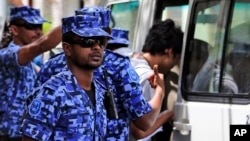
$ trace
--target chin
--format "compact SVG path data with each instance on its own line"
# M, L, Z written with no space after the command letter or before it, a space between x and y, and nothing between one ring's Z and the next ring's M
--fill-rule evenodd
M92 64L92 66L91 64L92 68L96 69L97 68L102 64L100 63L96 64Z

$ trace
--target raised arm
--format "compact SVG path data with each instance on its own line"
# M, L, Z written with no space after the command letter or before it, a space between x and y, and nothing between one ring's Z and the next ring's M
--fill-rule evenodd
M35 41L31 43L20 48L19 52L18 53L18 63L21 65L25 65L31 61L37 56L40 54L49 50L56 47L57 44L59 44L62 38L62 31L61 26L59 26L57 27L48 33L44 35Z
M152 98L149 102L152 108L152 111L137 119L133 121L134 126L135 126L139 129L143 131L145 131L152 127L154 124L160 112L163 99L164 99L165 88L163 75L158 73L158 68L155 64L154 69L154 73L153 77L150 78L149 81L151 85L151 87L155 88L155 92L153 97Z
M8 0L9 3L15 6L23 6L24 5L22 1L23 0Z

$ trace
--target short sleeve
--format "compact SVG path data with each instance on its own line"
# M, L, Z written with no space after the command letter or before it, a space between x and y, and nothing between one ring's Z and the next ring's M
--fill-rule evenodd
M152 108L147 101L143 95L142 87L141 86L139 82L139 78L137 74L134 69L130 63L131 62L124 62L123 67L119 72L121 72L117 76L118 78L116 79L121 81L117 83L121 85L117 86L121 88L122 89L117 89L121 91L117 93L122 93L121 98L122 98L124 102L123 103L124 108L126 109L130 120L133 120L144 115L152 110Z
M38 96L34 99L32 101L28 106L25 117L22 124L21 129L22 134L23 134L37 140L47 140L49 139L51 134L52 134L53 126L55 126L57 120L60 112L59 103L56 99L57 98L52 95L52 93L56 93L52 90L50 90L42 88L41 89L37 89L33 92Z

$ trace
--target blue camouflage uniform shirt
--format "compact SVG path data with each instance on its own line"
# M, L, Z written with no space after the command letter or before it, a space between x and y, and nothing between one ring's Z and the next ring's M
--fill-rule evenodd
M0 135L9 135L11 138L16 137L20 137L21 135L19 132L22 118L26 105L26 100L27 96L32 90L34 86L36 74L34 69L30 63L24 66L20 66L18 63L18 52L21 47L11 42L8 47L4 48L0 50L0 86Z
M95 105L93 105L89 97L83 89L77 84L77 80L69 70L64 70L51 78L47 81L42 86L33 91L36 96L28 107L27 114L24 119L21 131L25 135L37 140L64 141L64 140L71 141L103 141L106 133L107 122L107 118L106 111L103 104L103 96L105 92L104 87L100 85L97 81L93 81L95 88Z
M105 67L108 73L108 81L111 91L113 91L119 117L119 119L115 120L108 119L107 135L106 140L115 141L113 140L121 141L125 141L129 140L129 123L133 120L144 115L152 110L151 106L147 102L143 96L142 89L139 83L139 78L135 71L131 65L128 58L112 52L113 51L105 50L104 61L102 65L97 69L95 71L94 77L99 81L105 86L107 85L103 76L102 67ZM48 80L51 76L56 74L62 70L66 65L64 53L61 53L48 60L41 69L38 75L38 79L37 80L36 85L39 85L43 83ZM31 99L34 96L30 96Z

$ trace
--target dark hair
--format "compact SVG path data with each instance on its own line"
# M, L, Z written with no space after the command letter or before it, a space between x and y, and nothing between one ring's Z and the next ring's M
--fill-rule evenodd
M171 48L173 49L173 53L174 55L181 54L183 41L183 34L182 30L178 27L176 27L174 21L171 19L167 19L164 21L157 21L150 29L143 46L142 51L143 52L148 52L153 55L160 54L164 54L165 50L166 49Z
M3 48L7 47L12 40L12 35L10 30L9 29L7 22L5 22L3 34L0 45L0 49Z
M194 54L195 55L195 59L198 60L200 60L205 63L208 57L209 57L209 53L208 49L211 48L211 45L210 45L206 42L202 40L198 39L193 39L195 40L191 40L190 44L192 47L193 48L191 54L192 55Z
M9 26L12 25L16 25L18 23L22 22L26 22L24 19L20 18L14 18L16 19L11 19L13 20L9 21Z
M73 39L77 37L78 35L77 36L74 32L70 31L68 32L63 34L62 37L62 41L64 42L71 43Z

